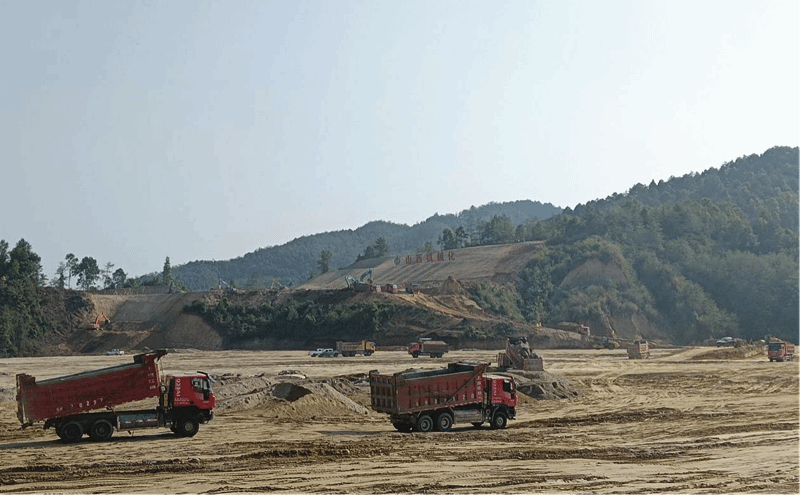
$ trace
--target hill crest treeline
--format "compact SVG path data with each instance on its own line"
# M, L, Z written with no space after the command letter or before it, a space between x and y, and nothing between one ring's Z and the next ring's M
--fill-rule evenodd
M757 339L769 334L797 342L799 297L798 186L798 148L774 147L759 155L744 156L716 168L646 185L638 184L626 192L563 210L551 205L528 201L486 205L450 215L435 215L413 227L376 220L354 230L324 233L299 238L281 246L264 248L229 261L198 261L171 268L176 282L190 289L217 287L219 280L234 281L239 288L265 288L273 278L287 286L312 277L323 251L328 252L332 269L351 264L379 239L392 255L432 249L457 230L459 242L469 245L534 240L545 241L545 247L519 275L514 287L484 288L472 295L488 310L513 319L549 324L561 321L646 321L674 343L689 344L724 335ZM12 250L6 241L0 241L0 356L34 354L52 326L37 308L36 291L44 281L39 258L23 238ZM620 277L567 277L578 267L598 262L619 266Z

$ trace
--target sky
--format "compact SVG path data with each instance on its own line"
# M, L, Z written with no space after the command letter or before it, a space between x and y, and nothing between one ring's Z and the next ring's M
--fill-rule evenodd
M161 271L167 256L174 267L195 260L226 260L304 236L359 227L375 219L413 226L436 213L453 213L492 202L531 200L567 208L629 190L633 186L718 167L741 156L760 154L774 146L798 146L800 135L800 1L658 1L414 0L140 1L0 0L0 164L0 237L12 246L24 238L41 258L44 274L50 278L68 253L123 269L129 276Z

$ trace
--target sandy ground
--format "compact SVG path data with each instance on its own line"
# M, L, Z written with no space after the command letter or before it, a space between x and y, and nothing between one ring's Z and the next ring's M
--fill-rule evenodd
M450 433L396 433L385 417L360 406L368 405L368 389L357 379L373 368L388 373L414 367L438 368L450 360L495 360L495 351L453 351L440 360L413 359L404 352L380 352L365 358L311 358L302 352L198 352L167 355L162 361L165 372L206 370L219 378L215 385L221 405L214 421L202 426L196 437L180 440L166 430L115 433L109 442L62 445L52 431L34 427L22 431L15 416L14 375L22 371L41 379L130 361L130 356L113 357L97 356L0 360L0 493L220 493L243 492L317 493L799 493L798 363L769 363L764 355L736 360L696 358L709 348L655 349L650 360L628 360L624 350L541 350L546 370L569 381L581 394L572 399L537 401L525 396L507 430L456 426ZM305 386L306 395L292 401L275 398L276 373L287 368L300 371L310 379L285 379Z

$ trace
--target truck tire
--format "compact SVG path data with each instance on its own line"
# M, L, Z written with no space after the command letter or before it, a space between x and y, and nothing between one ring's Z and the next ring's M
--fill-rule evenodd
M199 429L199 423L196 418L190 416L186 416L179 419L176 428L176 434L181 437L192 437L198 433Z
M418 418L416 428L418 432L424 433L428 433L432 431L434 427L434 423L431 417L427 414L423 414Z
M505 414L501 412L497 412L492 419L491 425L491 429L504 429L507 424L507 418Z
M60 431L60 437L64 443L74 443L79 441L82 437L84 433L82 425L76 421L71 421L61 426L61 428L57 431Z
M410 424L402 422L392 422L393 426L397 431L406 433L412 431L414 427Z
M417 352L413 352L412 355L413 358L417 358L419 357L419 353Z
M104 419L99 419L92 424L89 431L89 435L92 440L97 441L105 441L110 439L113 435L114 429L112 425L108 420Z
M450 430L454 422L452 414L448 412L443 412L437 417L436 426L437 431L446 432Z
M368 357L369 356L371 356L373 352L371 351L365 351L364 355Z

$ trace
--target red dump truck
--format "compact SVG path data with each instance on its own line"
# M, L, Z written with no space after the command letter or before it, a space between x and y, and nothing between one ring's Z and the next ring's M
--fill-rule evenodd
M780 362L785 361L793 361L794 355L794 345L790 343L781 341L772 340L768 344L767 353L770 362L776 361Z
M487 421L493 429L505 428L508 420L515 418L518 399L515 382L511 377L487 374L488 363L449 363L446 369L416 372L412 371L401 372L390 375L383 375L374 370L369 373L372 409L378 412L389 414L393 425L398 431L405 432L416 431L425 433L433 431L448 431L454 423L470 423L477 428Z
M433 358L441 357L448 352L448 344L442 341L435 341L428 338L421 338L417 341L409 345L408 352L413 358L417 358L421 355L429 355Z
M24 428L42 420L46 429L52 427L64 443L78 442L86 433L93 441L109 440L115 431L162 427L168 427L180 437L191 437L197 433L200 424L211 420L216 403L208 374L169 375L162 377L159 360L168 351L161 350L134 356L132 364L126 364L44 380L37 382L35 377L25 374L16 375L17 416ZM115 411L113 407L158 396L158 405L156 409Z

